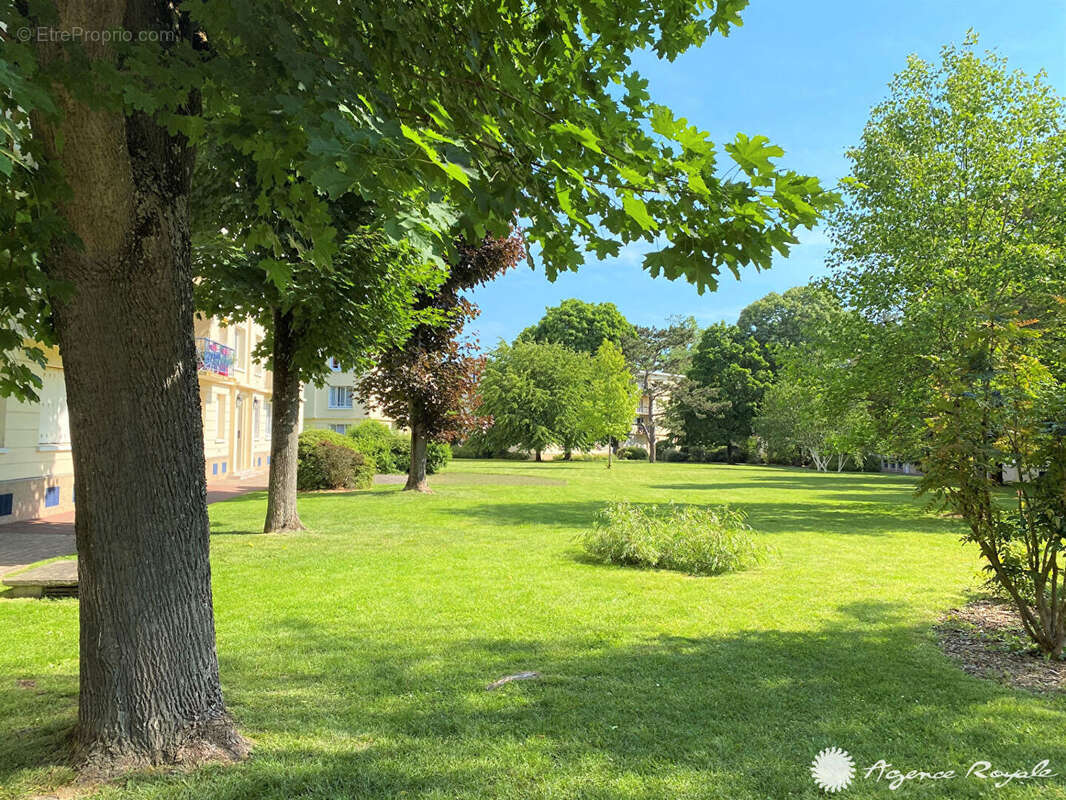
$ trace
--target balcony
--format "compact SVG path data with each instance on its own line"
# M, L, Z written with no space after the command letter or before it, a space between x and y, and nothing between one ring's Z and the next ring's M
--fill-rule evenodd
M231 376L234 358L234 349L210 339L202 337L196 339L197 358L199 371L211 372L223 376Z

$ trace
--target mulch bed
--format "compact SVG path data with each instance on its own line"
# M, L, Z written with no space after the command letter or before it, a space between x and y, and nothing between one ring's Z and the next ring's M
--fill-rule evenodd
M1008 604L989 599L980 599L960 608L951 609L940 620L935 629L941 649L967 673L978 677L995 680L1013 687L1042 693L1066 691L1066 661L1051 661L1044 658L1030 644L1015 610Z

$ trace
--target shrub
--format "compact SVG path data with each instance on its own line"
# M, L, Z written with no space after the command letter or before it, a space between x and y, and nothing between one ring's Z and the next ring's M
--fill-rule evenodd
M426 470L428 474L433 474L443 469L450 461L452 457L452 453L450 445L446 443L436 442L428 442L427 449Z
M377 420L364 420L350 430L348 435L358 451L373 459L379 472L385 473L406 472L409 464L409 439L404 434L394 431L385 424Z
M347 436L326 430L312 430L299 434L297 485L300 490L333 489L346 488L363 489L372 486L375 467L373 460L357 451Z
M624 502L610 503L599 512L593 526L581 539L585 551L595 559L608 563L676 570L695 575L713 575L750 568L762 560L764 549L755 540L742 512L726 507L700 507L670 504L665 506L643 506Z
M676 448L668 448L663 450L658 454L658 458L663 461L670 462L684 462L688 460L687 454Z
M616 450L616 457L622 460L647 460L649 455L646 448L639 446L626 446L620 447Z

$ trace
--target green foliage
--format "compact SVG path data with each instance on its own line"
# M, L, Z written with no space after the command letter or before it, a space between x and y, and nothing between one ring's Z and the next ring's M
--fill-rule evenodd
M299 456L297 479L298 488L302 491L326 489L364 489L372 486L375 467L373 460L357 451L348 437L329 430L311 430L300 433L298 450Z
M561 345L519 341L510 346L503 342L491 355L481 381L482 411L494 420L488 437L496 449L513 447L540 452L556 444L568 450L579 450L590 446L594 440L583 424L587 416L585 407L591 372L591 358L586 354L573 351Z
M819 283L789 288L782 294L772 292L750 304L741 311L737 324L741 334L750 336L764 346L764 354L772 367L776 370L780 351L799 346L813 339L817 339L840 311L840 301L831 289Z
M582 536L582 546L591 557L607 563L674 570L696 575L714 575L747 569L757 565L764 555L764 548L758 544L742 512L726 507L703 507L671 504L664 506L615 502L607 505L598 514L592 528Z
M427 320L427 315L414 307L418 293L438 286L445 275L439 268L420 259L409 246L391 243L380 231L368 225L359 225L344 239L329 271L313 263L294 260L284 262L287 278L279 284L264 272L263 253L241 250L231 236L202 231L194 249L194 260L200 279L196 286L197 305L202 312L224 318L252 318L264 326L265 336L254 355L269 365L273 356L276 314L285 315L292 350L285 357L302 382L320 383L330 374L329 359L336 359L344 370L362 372L371 366L374 354L405 340L414 326Z
M629 436L640 399L640 391L628 368L622 351L614 341L605 340L600 343L591 360L588 385L583 400L583 416L581 423L591 442L606 444Z
M858 319L837 338L838 358L848 361L850 382L870 405L882 433L895 453L916 454L924 477L921 487L963 517L992 574L1012 597L1028 633L1044 654L1061 655L1066 634L1066 591L1063 586L1062 497L1063 430L1066 365L1063 302L1066 292L1066 221L1061 213L1066 195L1066 107L1040 74L1034 79L1009 69L1001 57L976 53L976 37L971 35L962 47L945 47L939 65L913 58L891 84L892 95L873 110L859 146L849 152L848 204L832 221L834 284ZM997 501L994 480L1003 464L1018 466L1017 507L1009 511ZM1049 489L1041 475L1056 475L1057 489Z
M621 460L648 460L648 453L647 449L639 446L625 446L617 448L615 452L616 457Z
M409 437L392 429L387 425L377 420L368 419L357 424L348 431L347 435L354 443L357 450L372 459L380 473L389 473L406 472L409 465L410 444Z
M752 431L752 422L764 392L772 380L772 374L762 346L752 337L744 335L738 327L717 323L704 330L694 351L687 376L689 384L681 388L671 400L668 416L674 436L681 443L693 446L723 445L726 449L728 461L733 462L735 448L747 441Z
M572 350L595 354L604 341L610 341L619 346L634 334L634 329L612 302L593 304L572 298L563 301L557 306L546 309L545 315L536 325L525 329L518 337L524 340L561 344Z
M450 462L452 458L452 451L450 445L445 442L431 442L427 442L427 455L426 470L428 474L434 474L443 470Z

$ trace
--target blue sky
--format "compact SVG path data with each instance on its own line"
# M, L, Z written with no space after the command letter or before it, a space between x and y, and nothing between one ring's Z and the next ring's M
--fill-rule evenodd
M779 164L819 178L830 187L848 172L843 151L857 142L871 107L886 95L888 80L903 67L910 52L935 61L943 44L961 41L970 27L980 33L982 49L994 49L1014 66L1032 74L1043 67L1060 93L1066 94L1066 0L754 0L742 14L744 25L726 38L716 36L671 64L642 53L635 63L650 84L651 96L709 132L717 145L732 140L737 132L766 135L786 151ZM783 290L824 274L825 235L816 230L804 233L788 258L778 258L770 271L742 270L740 282L726 272L717 291L700 296L690 284L651 278L641 267L641 251L632 247L609 261L588 261L578 272L563 274L552 284L539 267L534 272L524 265L471 294L483 313L469 328L489 348L500 338L509 339L541 317L545 308L572 296L591 302L612 301L635 324L659 324L670 314L692 315L703 325L720 320L734 322L742 307L769 292Z

